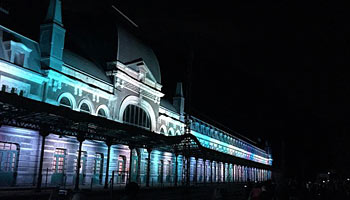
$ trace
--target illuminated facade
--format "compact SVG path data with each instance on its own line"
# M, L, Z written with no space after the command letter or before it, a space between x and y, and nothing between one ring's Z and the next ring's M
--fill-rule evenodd
M176 93L172 103L163 99L160 69L157 59L152 50L137 39L132 33L121 27L117 29L118 46L114 61L106 62L102 65L93 58L82 56L67 48L67 42L72 40L63 25L61 14L61 4L59 0L51 0L45 21L40 28L40 41L34 41L0 25L0 87L2 93L11 93L46 104L68 108L74 112L79 112L125 124L135 126L152 134L160 134L172 139L185 135L186 129L183 92L181 84L177 85ZM61 134L44 133L34 129L19 127L3 122L0 131L0 186L14 186L59 185L80 187L107 186L110 182L112 175L114 184L123 184L131 180L147 186L158 185L177 185L184 184L185 180L191 183L265 181L271 178L272 159L270 154L247 141L224 131L195 117L189 116L187 129L190 134L196 137L197 145L204 149L213 150L238 162L234 163L220 159L216 160L203 157L189 156L185 159L185 154L151 148L148 144L126 145L120 137L121 144L112 143L108 141Z

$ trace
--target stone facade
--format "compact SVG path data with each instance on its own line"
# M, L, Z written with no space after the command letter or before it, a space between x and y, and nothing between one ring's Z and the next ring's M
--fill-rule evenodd
M181 84L178 84L176 94L172 103L162 99L164 95L161 91L160 70L155 55L149 56L151 51L146 49L144 54L137 52L141 55L138 59L126 61L127 56L112 62L105 63L105 68L65 48L65 31L62 21L61 5L59 0L51 0L48 10L48 14L41 28L41 34L39 43L4 27L0 26L0 87L3 92L14 93L31 99L58 106L66 106L77 112L84 112L119 122L131 124L158 134L163 134L171 137L185 134L185 124L184 101ZM37 131L3 125L0 129L0 186L36 186L39 172L39 164L42 138ZM75 184L76 169L79 147L79 141L72 137L49 134L45 140L42 176L42 185L62 185L69 187ZM249 142L239 138L195 117L191 117L191 134L197 137L203 147L269 166L273 164L270 154ZM201 158L191 158L190 178L191 182L267 180L271 177L271 171L226 163L205 161ZM134 163L130 164L130 150L128 146L122 145L112 145L109 168L109 178L114 174L114 184L124 184L130 171L136 172L136 168L140 168L139 177L135 177L135 172L129 179L146 185L147 164L148 152L144 148L134 149L132 154ZM108 147L104 142L85 140L82 144L82 152L80 174L80 185L91 186L104 185L106 175ZM154 151L151 152L150 185L168 184L173 186L175 179L176 159L174 153ZM186 163L181 154L177 158L178 166L178 184L183 180Z

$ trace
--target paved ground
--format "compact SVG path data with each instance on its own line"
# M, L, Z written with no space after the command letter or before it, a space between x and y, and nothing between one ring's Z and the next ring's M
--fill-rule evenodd
M244 185L240 184L220 184L216 185L207 185L193 186L189 188L181 187L174 188L174 187L146 188L141 188L137 195L137 199L148 200L185 200L194 199L205 200L218 199L227 199L244 200L246 199L245 194ZM56 191L52 188L42 190L40 193L36 192L32 189L27 188L27 189L0 190L0 199L13 200L59 200L72 199L73 195L73 192L69 190L67 195L59 195L57 189ZM82 189L79 194L75 196L74 200L120 200L125 194L123 189L117 189L113 191L100 189L92 190Z

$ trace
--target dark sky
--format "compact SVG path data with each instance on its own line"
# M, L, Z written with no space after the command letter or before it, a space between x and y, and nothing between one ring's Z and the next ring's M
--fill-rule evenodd
M349 49L349 39L350 27L348 7L342 2L319 0L302 1L298 0L242 1L212 1L196 3L177 1L142 1L130 0L97 2L91 1L63 0L66 12L84 10L90 14L100 18L102 23L109 20L103 18L105 12L114 12L110 5L115 5L139 26L139 30L144 40L152 46L159 60L161 68L163 89L168 99L172 98L177 80L188 84L187 75L192 51L191 98L191 108L198 116L218 122L253 139L260 137L271 141L276 166L281 167L281 142L285 141L285 158L289 174L313 174L333 169L339 172L349 166L350 155L348 150L350 130L348 114L350 110ZM38 10L42 5L35 3L32 10ZM41 19L38 17L26 20ZM68 5L76 9L68 9Z
M237 1L233 3L226 1L210 1L206 3L163 2L155 1L139 3L135 1L115 2L118 7L134 20L152 43L160 61L165 92L169 98L172 94L176 81L181 80L186 81L185 75L191 48L194 53L191 81L191 104L194 111L254 139L261 137L272 141L277 166L281 163L281 141L285 140L286 156L286 165L289 166L288 174L311 174L333 170L340 171L348 166L350 157L346 147L349 143L349 95L350 83L348 70L349 64L349 35L350 29L348 7L344 4L331 1L288 1Z

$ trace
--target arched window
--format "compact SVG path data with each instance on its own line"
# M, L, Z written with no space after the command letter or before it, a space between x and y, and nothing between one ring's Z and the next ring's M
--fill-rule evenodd
M97 115L101 117L107 118L107 117L106 113L104 109L99 109Z
M128 105L125 109L124 113L123 114L123 122L129 124L135 125L146 129L150 129L151 127L151 123L149 115L141 108L135 105Z
M160 132L161 134L165 134L165 131L163 127L160 129Z
M59 103L60 106L68 107L68 108L72 109L72 105L70 100L66 97L62 97Z
M91 114L89 113L91 113L90 108L88 105L89 104L83 103L82 103L80 107L80 111L83 112Z
M168 135L170 136L174 136L174 131L171 127L168 131Z

